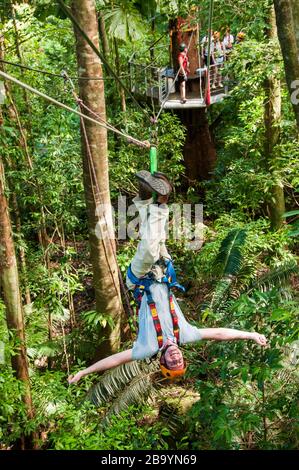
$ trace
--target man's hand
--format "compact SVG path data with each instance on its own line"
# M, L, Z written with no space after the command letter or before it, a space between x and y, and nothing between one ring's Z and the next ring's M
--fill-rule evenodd
M265 347L267 344L267 340L265 336L261 334L257 333L253 332L255 333L250 333L250 335L249 339L251 339L257 343L259 345Z
M68 378L68 383L71 384L77 383L83 376L82 373L82 371L80 371L74 375L70 375Z

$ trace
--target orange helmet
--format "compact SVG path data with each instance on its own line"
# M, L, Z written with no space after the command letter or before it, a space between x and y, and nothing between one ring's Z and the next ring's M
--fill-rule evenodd
M186 363L185 366L183 369L175 370L168 369L163 365L160 362L160 368L162 375L166 378L173 380L178 377L184 375L186 371Z
M237 38L240 39L244 39L246 35L244 32L240 32L237 34Z

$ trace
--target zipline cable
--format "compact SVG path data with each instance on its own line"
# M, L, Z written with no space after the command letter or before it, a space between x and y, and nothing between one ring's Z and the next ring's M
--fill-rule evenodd
M123 83L115 72L111 67L108 62L103 55L91 40L79 24L77 20L66 6L63 0L57 0L59 4L65 13L72 22L83 37L96 54L101 60L106 67L110 74L117 80L121 87L125 90L135 103L142 112L148 117L149 116L146 110L141 106L132 93Z
M37 95L57 106L62 108L87 120L105 128L127 139L128 142L136 145L143 148L149 148L149 142L145 141L141 141L122 132L115 128L112 128L112 126L99 121L99 117L97 115L97 120L90 117L70 107L43 93L27 84L26 84L12 76L0 70L0 77L2 76L4 79L12 82L33 93Z
M63 71L61 75L63 78L71 84L72 92L76 102L80 108L83 108L89 113L102 122L103 122L103 124L107 126L108 130L110 130L113 132L117 133L122 132L110 123L102 118L99 114L95 112L85 104L81 98L77 95L75 91L75 87L72 81L71 77L69 77L66 71ZM145 143L148 141L144 142Z
M113 132L117 133L121 132L121 131L107 121L102 118L99 114L95 112L86 105L85 104L81 98L77 95L75 91L75 87L72 81L71 77L69 77L66 71L63 71L61 75L64 79L70 83L72 88L72 93L76 101L76 102L80 108L83 108L96 118L102 122L107 126L108 130L110 130Z
M0 62L13 66L30 71L31 71L42 74L56 77L60 78L64 78L59 74L56 74L56 73L39 69L34 68L29 66L13 62L2 59L0 59ZM110 80L114 80L114 77L109 77L111 76L105 77L81 77L75 76L77 77L70 77L74 80L91 80L95 81Z

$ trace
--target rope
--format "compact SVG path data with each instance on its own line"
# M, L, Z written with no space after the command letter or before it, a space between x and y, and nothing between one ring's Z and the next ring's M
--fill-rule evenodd
M91 185L95 207L97 207L97 201L104 206L104 202L101 196L101 192L99 186L92 156L90 145L87 134L84 120L81 116L81 124L86 147L88 159L88 165L90 177ZM124 295L129 315L130 315L134 321L134 313L131 307L130 302L127 291L124 285L121 272L119 267L114 245L109 235L108 239L109 239L111 250L113 254L114 259L118 269L118 275L121 289ZM76 101L78 106L82 112L82 107L83 108L92 114L105 121L99 117L97 113L93 112L88 106L86 106L76 93L74 85L72 81L64 71L65 78L69 81L71 86L73 95ZM119 293L112 270L110 264L105 242L105 235L102 228L101 223L99 223L101 233L105 256L110 272L117 295ZM109 232L109 226L107 221L105 211L103 214L106 227ZM94 187L95 186L97 192L95 194Z
M99 121L98 115L96 120L70 107L43 93L27 84L26 84L12 76L0 70L0 75L6 80L8 80L37 95L57 106L62 108L87 120L105 128L127 139L128 142L136 145L143 148L150 148L149 142L145 141L141 141L120 131L112 126Z
M78 96L75 92L75 88L72 82L72 80L64 70L61 75L65 78L64 79L69 81L72 87L72 93L77 103L78 104L92 115L97 119L104 123L107 127L107 128L113 132L117 133L121 132L121 131L105 120L98 114L96 113L87 106L84 103ZM129 139L134 139L130 137L129 137Z
M163 33L161 37L155 41L149 46L147 50L155 49L154 48L154 46L163 39L165 35L169 33L168 29L167 31ZM163 47L162 45L161 47Z
M161 113L165 105L166 101L167 101L172 87L171 87L162 103L159 111L155 119L156 121L158 120ZM191 42L194 32L194 30L192 30L191 36L189 41L187 49L187 53L188 53ZM179 68L175 77L174 82L174 84L177 80L180 70L180 68Z
M16 63L2 59L0 59L0 62L13 66L23 69L46 75L52 76L60 78L64 78L59 74L39 69L34 68L29 66L17 63ZM74 80L91 80L96 81L109 80L114 80L114 77L85 77L81 77L75 76L77 77L70 77ZM130 75L126 75L124 76L128 76Z
M63 10L75 26L80 33L84 38L92 49L101 60L106 67L110 74L117 80L121 87L125 90L135 103L142 112L148 117L149 117L147 112L139 103L131 92L123 83L118 76L111 67L108 62L88 36L85 32L81 27L76 19L70 11L65 5L63 0L57 0Z
M95 168L93 163L92 156L85 125L84 119L81 116L81 124L84 138L87 152L88 160L89 171L95 207L96 209L98 202L103 205L103 201L101 197L100 189L98 183ZM111 276L114 286L116 294L119 295L119 292L112 269L110 264L105 241L105 235L102 228L100 218L98 215L98 220L102 238L102 243L106 260L107 265L108 265ZM115 254L115 249L113 245L109 235L108 236L111 245L112 253ZM105 224L108 230L109 228L105 213L104 211L103 215L104 215ZM94 189L95 185L97 193L95 195Z

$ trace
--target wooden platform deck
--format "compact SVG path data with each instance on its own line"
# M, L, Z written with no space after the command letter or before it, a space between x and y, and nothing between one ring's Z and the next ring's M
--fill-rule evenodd
M206 107L204 99L199 97L193 92L185 94L187 101L183 105L180 101L180 97L179 93L174 93L169 95L169 99L165 102L164 109L183 109L198 108L202 108ZM224 88L214 91L211 95L211 105L221 101L228 95L224 92Z

